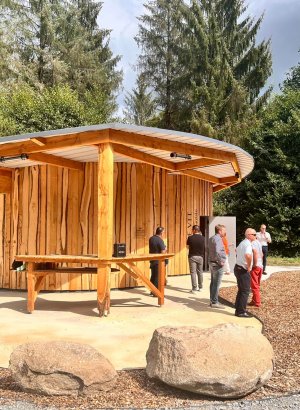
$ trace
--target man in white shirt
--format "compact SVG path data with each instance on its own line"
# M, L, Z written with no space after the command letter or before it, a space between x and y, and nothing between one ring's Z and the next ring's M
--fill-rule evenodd
M268 252L268 244L271 243L271 238L270 234L266 231L266 225L264 224L262 224L260 228L260 232L257 233L257 239L260 243L262 247L263 257L263 274L265 275L267 274L266 269L266 264Z
M256 238L256 233L254 229L248 228L245 233L245 238L239 245L236 250L237 257L236 260L236 264L234 268L234 273L236 277L237 281L238 290L235 303L235 315L242 318L248 318L250 317L246 311L247 302L250 291L250 273L252 264L253 256L252 243Z

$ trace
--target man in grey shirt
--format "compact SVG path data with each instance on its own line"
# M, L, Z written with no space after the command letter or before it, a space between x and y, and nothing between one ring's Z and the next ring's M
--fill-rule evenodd
M223 306L219 304L218 299L218 295L221 282L223 274L223 266L226 260L226 254L222 238L226 234L226 229L224 225L219 224L215 226L215 235L210 238L209 239L208 249L209 253L209 266L211 274L210 293L210 306L214 308L223 308Z

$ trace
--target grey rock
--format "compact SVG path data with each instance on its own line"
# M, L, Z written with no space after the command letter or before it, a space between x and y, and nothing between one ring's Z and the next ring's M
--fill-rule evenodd
M227 398L238 398L246 395L260 387L268 381L272 374L274 363L274 352L268 340L257 330L252 327L243 327L232 324L224 324L206 329L202 329L195 327L163 327L155 330L146 355L147 363L146 372L150 378L156 378L172 386L189 391L214 397Z
M9 367L13 378L23 391L33 392L38 394L51 395L93 395L100 391L107 391L112 389L116 383L117 374L111 363L100 353L95 349L88 345L58 341L42 343L41 342L33 343L29 343L18 346L11 355Z

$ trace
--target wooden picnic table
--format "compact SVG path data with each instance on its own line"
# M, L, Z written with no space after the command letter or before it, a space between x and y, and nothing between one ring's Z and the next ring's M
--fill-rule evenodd
M124 257L120 257L102 258L95 255L87 255L83 256L71 255L16 255L15 260L26 262L27 266L27 309L28 313L33 313L36 299L43 285L44 279L49 274L71 273L86 274L97 274L98 278L97 283L97 302L100 316L107 316L110 310L110 275L106 274L107 268L111 268L111 264L115 264L127 273L135 278L140 280L158 299L158 305L162 306L164 302L165 274L165 260L174 256L174 254L167 253L163 254L149 254L141 255L131 254ZM157 289L137 266L135 262L144 261L149 261L152 260L159 260L159 282ZM84 266L68 267L58 266L62 264L78 264L93 265L88 267ZM104 298L106 302L104 312L100 309L103 304Z

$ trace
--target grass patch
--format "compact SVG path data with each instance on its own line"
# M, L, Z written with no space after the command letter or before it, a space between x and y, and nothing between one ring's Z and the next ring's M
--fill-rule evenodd
M267 265L271 265L286 266L300 266L300 257L287 257L273 256L269 255L267 259Z

